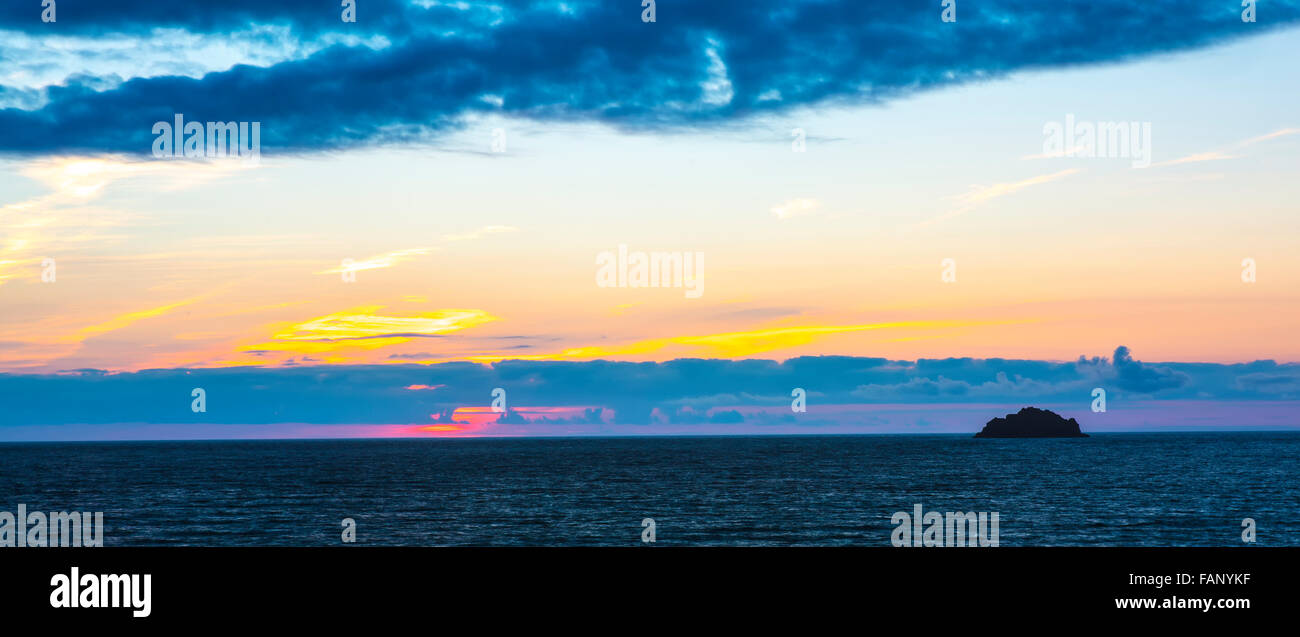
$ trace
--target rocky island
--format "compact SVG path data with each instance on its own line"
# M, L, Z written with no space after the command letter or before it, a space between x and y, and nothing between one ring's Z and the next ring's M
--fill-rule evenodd
M1046 438L1089 437L1080 431L1079 423L1073 418L1066 420L1054 412L1033 407L1025 407L1015 414L1009 414L1005 417L996 417L989 421L980 432L975 435L976 438Z

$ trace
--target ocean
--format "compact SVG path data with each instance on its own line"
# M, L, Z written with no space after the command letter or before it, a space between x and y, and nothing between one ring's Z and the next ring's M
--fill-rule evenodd
M293 546L341 545L343 518L355 520L356 545L643 546L643 519L653 519L656 546L725 545L890 546L893 515L922 505L925 511L998 512L1000 545L1242 546L1243 518L1255 519L1258 546L1300 545L1300 432L1100 434L1084 439L976 440L967 435L917 435L339 440L0 444L0 511L103 511L104 545Z

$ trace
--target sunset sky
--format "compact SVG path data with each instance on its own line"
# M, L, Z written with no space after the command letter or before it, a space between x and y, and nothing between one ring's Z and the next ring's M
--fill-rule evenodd
M658 2L656 22L643 22L640 2L360 2L357 23L343 22L329 3L232 1L183 10L125 1L113 12L66 0L50 24L27 5L0 8L0 373L0 394L21 400L14 383L80 377L70 370L126 372L255 366L274 369L516 360L662 362L685 358L784 360L825 354L907 361L969 357L1072 363L1081 356L1112 358L1121 344L1143 362L1236 364L1275 360L1286 391L1231 398L1300 398L1300 66L1300 2L1263 2L1252 24L1234 2L961 2L956 23L941 22L939 2ZM260 121L259 161L155 159L151 126L178 113L193 121ZM701 296L691 299L682 288L609 288L596 285L598 254L632 250L703 253ZM1150 157L1044 157L1045 126L1073 121L1149 123ZM608 406L578 394L550 406L571 415ZM168 423L167 417L135 418L121 405L107 420ZM1178 399L1228 399L1202 385ZM908 396L859 396L860 402L907 403ZM65 424L100 420L70 413ZM1256 280L1242 280L1248 258Z

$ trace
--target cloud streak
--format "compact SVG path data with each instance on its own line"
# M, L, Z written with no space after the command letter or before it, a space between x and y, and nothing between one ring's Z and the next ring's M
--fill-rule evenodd
M569 348L557 353L525 356L513 356L504 354L466 357L475 362L490 362L512 358L534 360L592 359L597 358L635 356L667 352L685 355L736 357L746 356L804 345L825 337L874 330L919 330L960 328L977 325L996 324L968 321L917 320L855 325L812 325L781 327L703 335L654 338L613 346L592 346Z
M348 260L337 267L317 272L315 274L337 274L349 272L355 272L393 267L403 261L430 254L435 249L431 247L420 247L393 251L359 260Z
M1079 169L1072 168L1053 173L1041 175L1014 182L997 183L986 186L979 185L973 186L970 191L956 197L959 205L951 211L911 226L908 230L915 230L953 219L981 206L989 201L1014 194L1027 188L1053 182L1078 173Z

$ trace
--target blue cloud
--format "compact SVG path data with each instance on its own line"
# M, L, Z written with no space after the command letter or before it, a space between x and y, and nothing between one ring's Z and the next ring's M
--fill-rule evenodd
M226 0L208 3L62 1L57 25L41 24L31 6L5 2L0 21L10 29L111 38L167 27L212 34L254 24L289 24L302 39L316 41L337 35L384 36L392 45L377 49L335 43L308 57L263 67L244 65L194 78L171 76L133 79L108 87L84 77L45 90L44 101L23 94L21 104L42 103L40 109L0 109L0 153L36 154L79 151L148 154L154 138L150 126L182 112L190 121L262 121L262 152L307 152L393 142L425 141L464 125L468 115L494 113L540 121L595 121L628 128L656 130L715 125L801 106L844 102L875 103L927 89L998 77L1018 70L1118 61L1255 34L1300 20L1300 0L1272 0L1254 25L1241 23L1235 3L1187 3L1176 0L1051 2L1012 0L961 3L957 24L941 23L937 3L926 1L796 0L658 1L657 23L641 23L639 2L572 2L418 3L372 0L360 3L357 24L340 23L337 6L306 0Z
M1246 391L1263 394L1270 394L1277 397L1294 399L1300 396L1300 370L1293 369L1291 370L1282 370L1282 373L1269 373L1259 372L1244 374L1235 378L1235 387Z
M42 23L40 2L6 2L0 6L0 28L40 35L52 34L86 36L110 34L147 34L158 28L183 29L198 33L219 33L254 24L288 24L301 31L314 32L342 29L340 3L315 0L196 0L192 2L159 2L153 0L57 0L57 22ZM357 22L347 27L364 30L379 29L394 30L423 16L427 24L441 16L454 16L461 13L449 7L434 7L426 10L403 0L362 0Z
M1115 350L1113 365L1117 373L1117 384L1123 389L1139 393L1151 393L1181 387L1190 382L1190 377L1185 373L1166 368L1149 366L1133 359L1127 347L1121 346Z
M181 369L116 373L88 370L42 375L0 374L0 426L130 423L317 424L394 424L448 422L456 407L489 406L493 387L506 388L510 407L579 406L592 409L581 421L598 421L602 409L613 410L620 424L644 424L661 417L672 423L740 423L750 419L733 408L789 405L792 388L803 387L816 405L910 403L918 404L1071 402L1088 405L1092 387L1105 387L1112 398L1259 400L1300 399L1300 365L1260 361L1246 364L1166 363L1154 365L1136 360L1121 346L1113 362L1103 358L1066 362L989 359L957 359L906 361L836 356L795 358L786 361L681 359L660 363L503 361L495 364L451 363L433 365L297 366L274 368ZM207 391L207 413L190 412L191 390L197 386ZM505 423L523 420L526 414L510 412ZM409 385L437 386L434 390L407 391Z

